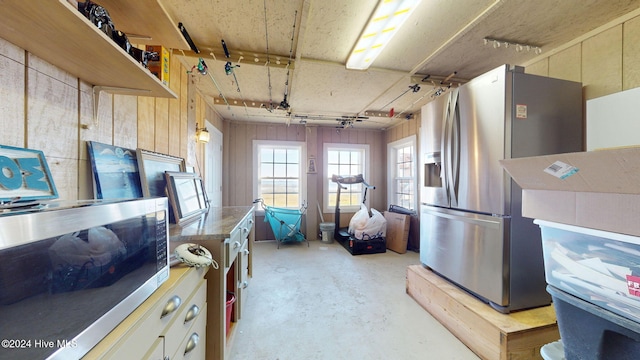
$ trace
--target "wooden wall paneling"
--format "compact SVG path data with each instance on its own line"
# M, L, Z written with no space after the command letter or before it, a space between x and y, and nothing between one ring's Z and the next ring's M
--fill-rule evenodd
M637 17L626 22L623 26L623 90L627 90L638 87L640 86L640 17Z
M65 73L54 71L42 71L39 65L33 66L39 70L29 68L27 72L27 136L26 147L43 151L49 165L60 199L69 200L74 200L78 198L77 182L78 178L78 150L79 136L78 127L79 121L78 108L77 79L74 87L68 83L73 83ZM63 81L46 74L53 74L66 80Z
M273 125L267 125L266 132L266 139L271 140L273 140L277 139L277 130L275 126Z
M180 63L181 69L176 79L175 77L173 81L179 80L179 99L180 117L179 121L180 127L179 134L180 132L180 154L179 156L186 159L188 155L189 144L188 139L188 103L189 75L184 67Z
M549 61L548 57L545 57L545 58L538 61L532 64L526 66L525 71L526 73L536 75L543 76L547 76L548 78L549 68Z
M306 223L306 235L308 240L317 240L317 235L320 221L319 217L317 204L322 205L321 193L318 193L318 187L319 177L321 178L322 171L318 167L322 166L318 162L317 158L318 136L317 127L302 128L305 135L306 149L306 159L302 159L304 166L308 165L306 160L312 158L316 161L316 173L307 173L306 199L308 207L305 219Z
M197 109L198 93L194 82L196 79L191 73L189 76L187 88L187 114L186 137L185 139L187 148L187 154L185 158L186 165L193 166L196 162L196 141L188 141L191 139L195 139L195 132L197 113Z
M169 106L168 129L169 133L168 144L169 148L168 149L169 154L180 157L182 153L181 148L183 141L181 135L180 101L179 99L169 99ZM184 141L188 140L185 137Z
M582 68L581 64L582 54L582 47L580 43L575 45L555 54L551 55L548 62L548 77L561 79L578 82L582 82Z
M231 124L227 119L222 122L223 126L221 130L224 134L223 139L223 154L222 152L223 162L222 187L223 188L222 195L222 206L230 206L231 192L230 184L231 182L231 172L230 170L232 162L231 151L231 144L230 139L232 135L231 132Z
M25 72L25 52L12 44L0 39L0 84L2 84L2 89L0 93L0 127L2 130L2 137L0 144L19 147L25 147Z
M69 159L78 159L78 126L79 122L78 107L77 82L72 86L37 70L29 69L27 75L28 79L27 100L27 144L29 148L45 151L45 155ZM50 141L54 138L58 141Z
M252 187L253 171L252 141L247 139L247 124L245 123L240 125L238 135L236 139L237 153L239 156L239 161L236 168L237 170L234 181L236 184L239 191L235 205L241 206L250 205L252 204L253 191Z
M587 100L621 91L622 89L622 25L618 25L590 38L585 40L582 45L582 62L583 66L582 79L585 89L585 100Z
M155 98L155 151L161 153L165 154L174 155L169 153L169 102L167 98Z
M183 142L180 129L181 125L180 110L181 112L181 74L182 66L177 57L171 54L169 64L169 88L179 97L176 99L169 99L168 122L168 128L169 134L168 143L168 153L174 156L182 157L181 147Z
M137 97L137 126L138 130L137 137L138 147L146 150L155 151L155 121L154 117L155 107L155 99L151 97Z
M113 145L135 150L138 146L137 138L138 128L137 114L138 112L138 102L136 96L126 95L119 95L115 94L113 98L114 109L113 120Z

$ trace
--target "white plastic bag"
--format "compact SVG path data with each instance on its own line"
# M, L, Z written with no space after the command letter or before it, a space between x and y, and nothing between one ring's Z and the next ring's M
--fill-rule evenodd
M386 220L384 216L377 210L372 208L371 211L372 215L367 221L366 225L362 228L355 231L354 236L358 239L366 240L386 236Z
M365 204L361 204L360 210L357 211L351 219L349 225L348 231L350 234L354 234L356 230L360 230L365 227L369 219L369 213L367 208Z

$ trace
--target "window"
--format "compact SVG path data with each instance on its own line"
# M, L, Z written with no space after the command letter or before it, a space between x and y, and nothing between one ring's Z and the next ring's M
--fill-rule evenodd
M416 165L417 161L416 148L416 136L411 136L392 143L388 144L388 198L389 204L398 205L409 209L416 210L417 206L417 182Z
M303 174L304 144L299 142L254 141L254 161L256 172L256 179L254 183L254 197L263 199L266 205L277 207L299 209L302 205L305 184Z
M348 176L362 174L366 182L368 178L368 158L369 146L365 144L337 144L325 143L324 147L325 167L325 183L324 185L325 211L330 212L334 211L336 205L338 188L337 183L331 181L332 175ZM357 211L361 205L364 189L362 184L345 185L347 189L341 189L340 194L340 209L344 211Z

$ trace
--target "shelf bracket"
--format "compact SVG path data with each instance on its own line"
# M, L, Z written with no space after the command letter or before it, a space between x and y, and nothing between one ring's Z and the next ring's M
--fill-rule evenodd
M144 96L148 95L152 91L145 89L136 89L116 87L104 86L100 86L96 85L92 87L93 97L93 124L97 126L98 124L98 113L100 100L100 96L102 92L106 92L114 94L130 95L139 96Z

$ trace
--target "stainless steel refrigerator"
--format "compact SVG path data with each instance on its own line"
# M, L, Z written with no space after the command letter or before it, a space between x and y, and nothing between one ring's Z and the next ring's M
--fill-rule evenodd
M498 160L583 150L582 87L580 83L526 74L522 68L502 65L435 99L423 107L421 115L421 175L420 258L424 265L488 303L497 310L503 313L550 304L550 297L546 291L540 230L532 220L521 216L521 189L501 167Z

